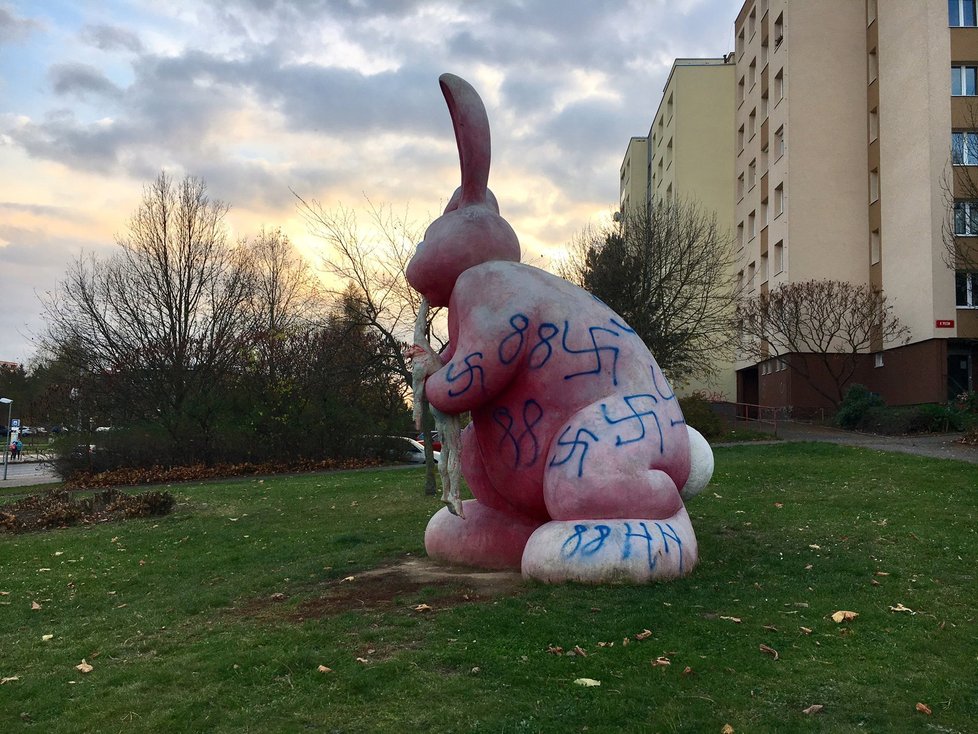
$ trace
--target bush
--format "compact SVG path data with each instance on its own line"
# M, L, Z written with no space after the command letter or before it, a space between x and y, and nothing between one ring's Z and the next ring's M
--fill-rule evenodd
M723 420L713 411L711 403L698 393L687 396L679 399L680 404L686 423L697 430L708 440L720 437L724 434Z
M870 410L886 407L881 397L864 386L859 384L854 384L847 391L835 417L836 424L841 427L849 429L858 428Z
M894 407L878 406L867 409L856 425L850 427L869 432L890 435L902 435L924 433L939 433L964 430L969 422L969 416L952 405L934 404L922 404L924 405Z

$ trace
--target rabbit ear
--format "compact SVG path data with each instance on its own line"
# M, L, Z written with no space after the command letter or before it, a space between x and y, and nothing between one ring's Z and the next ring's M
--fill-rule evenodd
M485 106L475 89L466 81L455 75L447 73L440 76L439 82L447 103L452 120L459 152L462 181L460 207L486 202L491 149L489 124Z

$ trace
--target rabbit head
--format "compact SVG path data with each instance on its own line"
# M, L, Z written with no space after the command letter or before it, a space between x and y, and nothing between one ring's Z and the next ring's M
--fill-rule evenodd
M472 86L454 74L443 74L439 80L453 122L460 160L462 184L454 193L444 213L430 225L407 269L407 281L434 306L447 306L458 275L473 266L496 260L520 261L520 246L515 233L507 221L500 216L496 199L487 187L491 151L488 119L484 105Z

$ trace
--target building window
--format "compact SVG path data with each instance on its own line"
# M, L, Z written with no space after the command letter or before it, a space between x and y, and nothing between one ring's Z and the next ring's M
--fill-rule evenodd
M761 208L760 219L762 227L768 225L769 221L769 211L768 200L761 201Z
M978 236L978 201L956 201L954 205L954 234L958 236Z
M751 61L749 66L748 73L748 87L753 88L756 83L756 78L757 62L756 57Z
M881 249L880 230L873 230L870 235L870 244L871 264L875 265L879 263L881 259Z
M784 126L782 125L775 131L775 149L777 158L780 158L785 153L785 147Z
M876 48L874 48L868 52L868 83L871 84L878 78L878 56Z
M978 308L978 273L974 272L957 271L955 275L956 307L960 308Z
M756 268L755 262L751 262L748 266L747 277L747 285L749 290L753 291L755 287L755 282L754 284Z
M743 291L744 287L744 271L742 270L738 272L737 279L737 292L739 293Z
M878 201L880 194L879 188L880 184L879 177L879 173L878 169L873 169L869 175L869 199L870 203Z
M779 70L775 76L775 86L774 95L776 100L780 101L784 96L784 71L783 68Z
M756 31L756 8L753 8L749 15L748 21L749 31L748 35L751 39L753 37Z
M949 25L952 27L976 27L976 4L975 0L949 0Z
M874 353L874 368L882 368L884 365L884 358L882 352Z
M762 284L768 282L768 254L763 254L760 259L760 280Z
M740 249L743 247L744 239L744 226L743 222L739 222L737 226L737 236L736 238L738 249Z
M667 102L667 118L671 121L673 114L674 105L673 104L673 95L671 92L669 98Z
M747 179L748 190L752 189L755 185L756 181L756 160L752 160L748 167L748 181Z
M872 142L879 138L879 119L878 108L873 108L869 114L869 141Z
M784 271L784 246L783 241L778 241L774 247L774 261L773 265L775 275Z
M871 25L876 19L877 15L877 0L867 0L867 26Z
M952 96L976 96L976 77L978 77L978 67L972 66L951 66L951 90Z
M774 204L775 216L776 218L782 215L784 210L784 192L783 183L775 187L774 196Z
M751 211L748 217L748 235L749 239L753 239L756 235L756 211Z
M738 83L738 94L737 98L738 104L742 104L745 98L745 78L741 77Z
M952 163L956 165L978 165L978 132L972 131L959 131L957 132L952 132Z
M744 125L741 125L738 131L738 140L739 152L743 151L745 143L745 129Z
M738 57L742 56L745 46L745 29L741 27L741 30L737 38L737 53Z
M738 176L737 183L737 200L739 201L743 198L744 194L744 186L745 180L744 173L742 173Z
M756 107L751 112L748 119L748 140L753 139L756 133Z

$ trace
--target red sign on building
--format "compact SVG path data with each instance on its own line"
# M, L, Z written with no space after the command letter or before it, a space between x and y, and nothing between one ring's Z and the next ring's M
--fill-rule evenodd
M940 319L935 321L935 328L954 328L955 323L954 320L944 320Z

